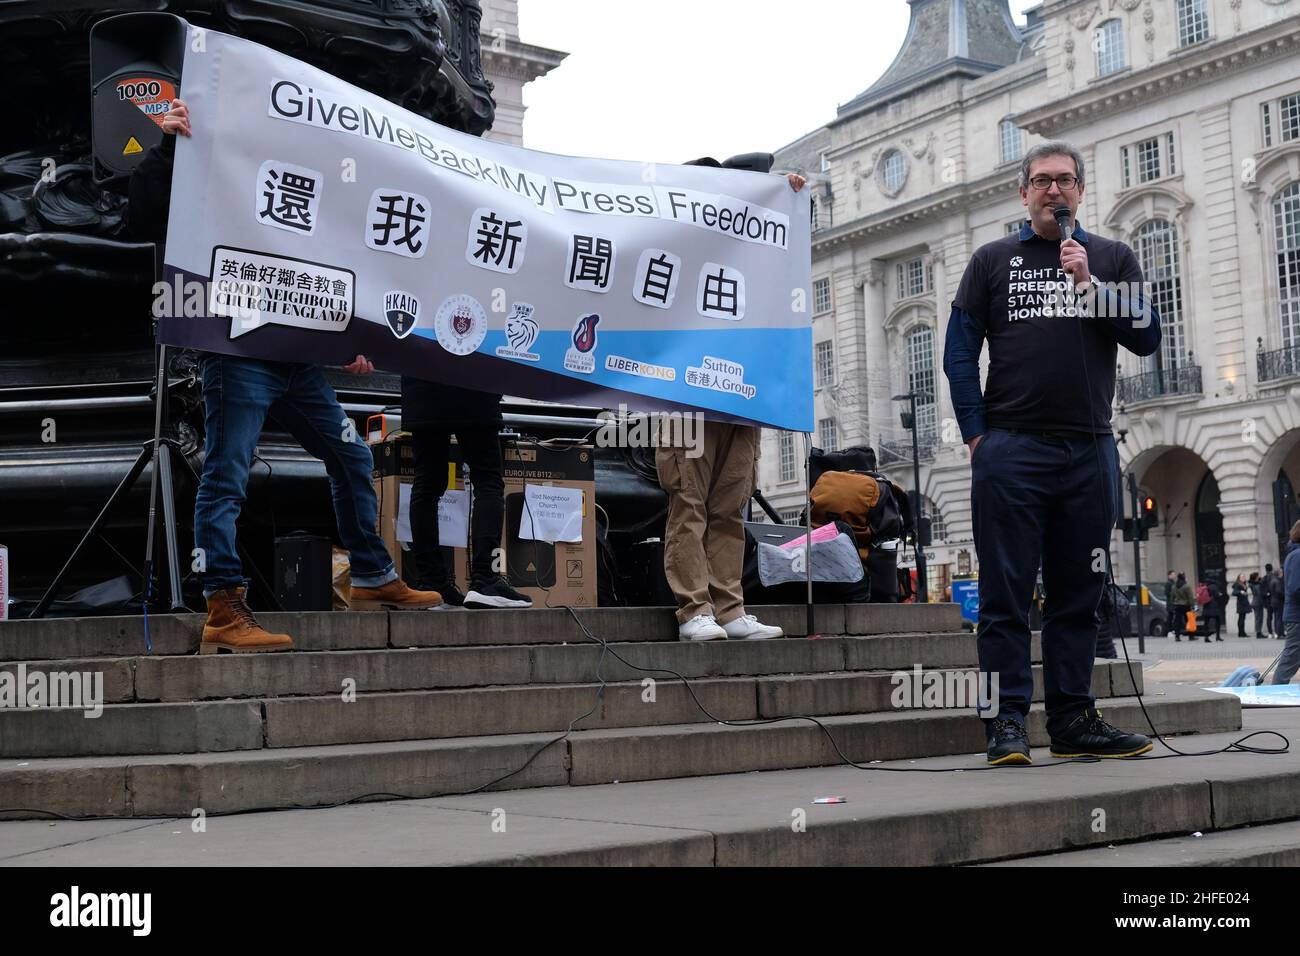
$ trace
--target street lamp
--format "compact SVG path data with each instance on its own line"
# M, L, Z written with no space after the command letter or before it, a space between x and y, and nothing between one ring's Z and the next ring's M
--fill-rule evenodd
M924 546L921 542L921 532L923 513L919 465L919 444L916 414L916 402L918 398L929 399L930 395L924 392L919 393L913 389L905 394L892 396L892 401L905 401L909 403L908 410L900 412L900 418L903 428L911 431L912 437L915 491L914 523L914 534L918 584L917 603L928 603L928 589L927 570Z
M1117 415L1117 424L1118 444L1126 444L1126 437L1130 430L1130 418L1123 403L1121 403Z

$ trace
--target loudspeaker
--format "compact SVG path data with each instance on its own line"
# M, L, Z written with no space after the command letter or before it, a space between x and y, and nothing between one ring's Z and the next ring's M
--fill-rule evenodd
M162 140L162 120L179 90L188 29L185 20L169 14L135 13L111 17L95 24L90 31L90 68L92 87L92 145L95 182L102 184L124 183L148 150Z
M515 587L554 587L556 582L556 547L554 543L542 541L520 539L519 532L525 501L525 493L514 493L506 496L507 529L514 529L508 535L506 543L507 577L510 584Z
M332 609L332 544L329 538L303 534L293 534L275 538L274 583L276 596L282 608L287 611L328 611Z

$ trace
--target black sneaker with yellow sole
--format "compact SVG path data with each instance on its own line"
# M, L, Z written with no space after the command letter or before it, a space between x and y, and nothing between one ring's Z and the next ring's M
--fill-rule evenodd
M1149 738L1141 734L1124 732L1110 725L1102 719L1099 711L1094 708L1088 708L1082 712L1062 730L1050 733L1050 747L1052 756L1061 758L1090 757L1123 758L1140 756L1150 751L1153 745Z
M989 723L988 730L987 760L990 765L1027 765L1032 764L1028 739L1025 729L1019 721L1007 718L995 718Z

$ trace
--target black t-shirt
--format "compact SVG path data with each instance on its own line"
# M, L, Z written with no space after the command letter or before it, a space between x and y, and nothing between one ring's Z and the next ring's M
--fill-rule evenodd
M994 427L1110 433L1111 404L1115 389L1117 345L1092 318L1079 318L1070 277L1060 269L1060 243L1036 236L1022 242L1016 233L980 247L968 265L953 302L985 328L991 359L984 394L986 424ZM1090 272L1101 282L1141 283L1142 273L1133 251L1123 243L1088 234L1086 244Z

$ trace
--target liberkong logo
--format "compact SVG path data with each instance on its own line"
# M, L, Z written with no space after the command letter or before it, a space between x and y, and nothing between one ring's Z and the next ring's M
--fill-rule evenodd
M403 339L413 331L417 324L420 308L420 302L418 298L408 293L400 291L390 291L384 295L384 313L390 329L398 339Z
M597 326L600 321L600 314L592 313L579 318L573 327L571 339L572 346L566 353L564 366L567 370L584 374L591 374L595 367L595 360L592 354L597 344Z

